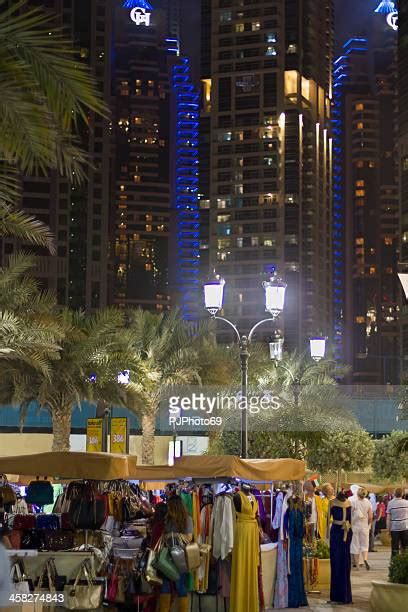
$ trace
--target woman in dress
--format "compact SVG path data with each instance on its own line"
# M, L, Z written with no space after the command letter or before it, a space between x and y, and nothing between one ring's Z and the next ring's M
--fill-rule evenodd
M352 536L351 525L351 504L344 493L340 492L335 499L330 501L329 521L331 518L330 541L331 586L330 591L330 603L352 604L352 600L351 581L350 577L351 569L351 560L350 549Z
M359 487L356 497L352 499L352 524L353 536L351 544L351 553L353 556L353 567L357 568L364 564L367 570L371 570L368 563L369 537L373 515L371 502L367 498L367 493L365 489Z

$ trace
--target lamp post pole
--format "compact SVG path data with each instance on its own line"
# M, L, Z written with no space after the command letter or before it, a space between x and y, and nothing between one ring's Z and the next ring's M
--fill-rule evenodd
M213 319L222 321L230 326L234 331L237 338L240 351L241 389L241 458L247 458L248 453L248 363L250 355L249 348L253 335L258 328L265 323L275 322L278 316L283 310L286 285L274 275L270 281L263 283L265 294L265 309L271 316L256 323L252 328L248 335L241 335L236 325L226 318L217 315L223 304L223 293L225 282L221 277L216 276L214 281L207 283L204 287L205 301L205 305Z

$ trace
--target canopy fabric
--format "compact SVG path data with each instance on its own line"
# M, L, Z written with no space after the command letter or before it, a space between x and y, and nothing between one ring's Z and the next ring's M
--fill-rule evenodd
M129 479L134 478L137 471L137 457L128 455L118 455L106 453L62 452L48 452L29 455L24 455L9 457L0 457L0 474L33 475L43 477L66 479L78 479L101 480L105 481L119 479Z
M349 483L344 483L343 485L345 489L350 488L354 484L360 487L365 489L371 493L379 493L394 492L395 488L400 486L404 489L403 485L397 485L399 484L393 485L389 484L385 485L380 485L369 483L359 483L351 482Z
M201 456L187 456L176 460L174 466L138 466L137 471L137 479L141 481L170 481L184 478L203 479L227 479L238 478L242 480L253 482L264 482L302 480L305 478L305 465L303 461L286 458L282 459L244 459L234 456L215 456L203 455Z

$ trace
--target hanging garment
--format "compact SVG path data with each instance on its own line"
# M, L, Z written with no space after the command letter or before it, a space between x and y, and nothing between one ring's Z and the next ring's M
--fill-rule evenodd
M276 498L276 507L272 527L278 531L278 542L277 565L277 569L274 598L274 608L283 609L288 607L288 576L287 555L286 544L281 534L280 529L281 525L284 496L281 491Z
M303 540L305 532L305 515L302 503L290 499L285 522L287 522L287 530L289 542L289 563L288 586L288 608L296 608L308 605L304 584L303 565Z
M330 501L330 511L329 516L333 519L330 531L330 551L331 579L330 600L334 602L348 604L352 602L351 579L350 580L351 564L351 560L350 549L352 536L351 525L351 505L348 500L344 502L335 499Z
M234 535L234 545L232 557L230 612L259 612L258 568L260 556L259 537L259 530L257 521L258 505L254 496L248 496L243 493L238 492L241 502L241 512L236 511L237 518Z
M216 560L220 558L223 560L230 554L233 549L234 543L234 520L235 510L233 507L233 501L230 495L222 495L215 498L212 516L213 528L212 527L213 538L213 555Z
M326 539L327 530L328 524L329 500L325 497L316 496L317 523L318 532L320 539Z

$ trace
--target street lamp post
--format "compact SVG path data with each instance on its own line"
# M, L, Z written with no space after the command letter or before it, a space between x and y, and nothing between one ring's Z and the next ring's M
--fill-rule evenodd
M248 335L241 335L236 325L228 319L217 314L222 309L223 304L225 280L219 276L215 276L214 280L210 281L204 285L204 289L205 307L214 319L222 321L229 325L234 331L238 341L240 352L241 384L241 400L244 404L241 410L241 458L247 458L248 446L248 413L247 409L248 391L248 376L249 346L256 330L265 323L274 322L283 310L285 297L286 285L275 273L270 280L263 283L263 287L265 292L265 309L271 316L258 322L253 326Z

